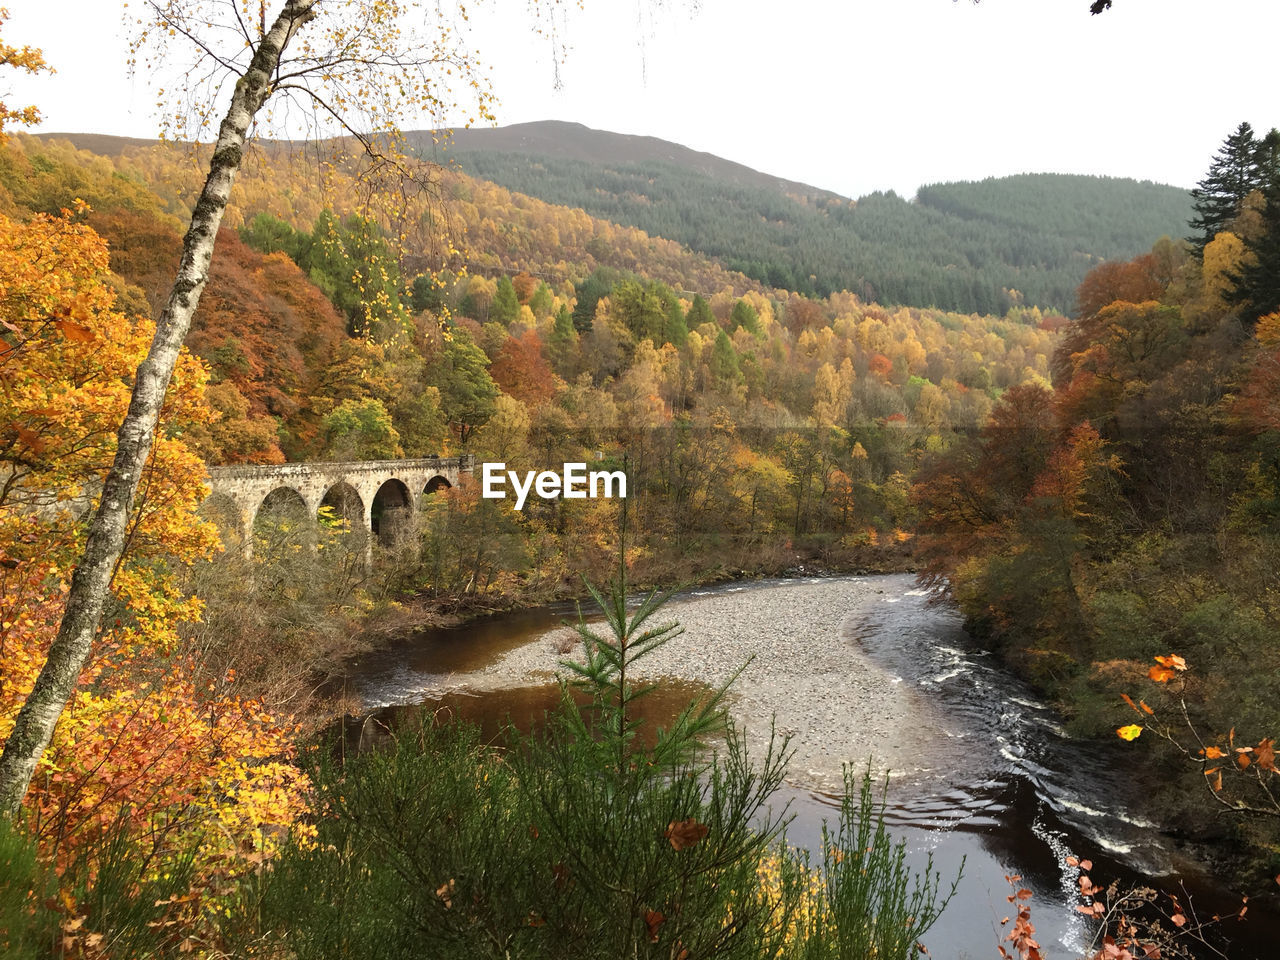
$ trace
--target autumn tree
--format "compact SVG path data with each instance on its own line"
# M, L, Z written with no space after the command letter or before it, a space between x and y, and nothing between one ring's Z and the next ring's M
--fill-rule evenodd
M107 581L114 617L94 638L94 660L76 673L75 712L56 724L46 754L47 774L21 790L43 852L70 885L75 870L93 872L108 833L131 844L142 835L156 871L185 864L203 875L261 845L263 823L289 824L304 807L299 776L277 760L288 753L285 735L259 707L199 683L199 667L182 654L180 631L200 618L201 603L187 594L174 570L208 556L217 540L213 528L196 516L205 469L187 440L209 414L202 401L206 372L185 349L179 354L146 470L127 516L128 541ZM0 454L7 468L0 501L0 735L12 743L16 724L46 664L66 601L69 573L84 548L85 524L80 521L115 453L117 426L130 403L131 380L153 334L150 320L121 312L102 237L70 216L36 216L24 223L0 215L0 364Z
M42 51L26 45L19 47L11 46L0 39L0 66L18 70L33 74L50 69L43 56ZM39 109L33 105L22 107L11 106L0 99L0 143L4 142L3 128L8 124L33 125L40 121ZM9 16L8 9L0 8L0 29Z
M358 401L347 399L323 418L323 425L327 455L334 460L379 460L394 459L403 455L399 434L392 425L391 417L382 402L374 397Z
M134 62L147 71L161 71L194 57L194 68L183 74L178 101L193 107L166 114L168 134L197 133L221 113L217 137L209 154L208 175L196 201L173 288L157 322L154 339L135 376L129 409L119 427L114 463L106 476L68 592L60 627L33 688L19 711L0 758L0 812L12 816L17 810L90 654L113 572L124 547L132 507L156 434L156 426L179 354L208 277L215 241L253 126L269 99L291 100L314 120L312 134L333 129L314 125L333 122L402 182L416 182L399 146L398 120L406 115L437 118L454 105L446 75L458 75L473 101L472 117L490 118L488 89L474 72L474 59L458 42L452 23L438 7L432 12L414 3L390 5L369 1L330 6L318 0L284 0L275 14L256 21L242 18L238 5L175 0L155 0L144 9L133 44Z
M553 393L552 372L543 354L542 342L536 330L528 330L519 337L507 337L490 370L493 379L505 393L531 405L549 400Z

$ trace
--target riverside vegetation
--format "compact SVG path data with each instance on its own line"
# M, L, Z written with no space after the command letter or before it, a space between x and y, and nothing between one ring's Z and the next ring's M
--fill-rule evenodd
M730 726L723 751L707 756L702 740L725 732L724 687L689 705L666 730L647 731L633 714L637 702L655 688L627 679L637 663L677 633L678 625L652 623L667 597L654 592L629 611L624 564L605 595L591 590L605 617L607 636L579 622L585 656L571 666L591 699L580 709L564 686L561 705L543 730L524 736L508 730L505 748L481 743L474 728L429 716L393 732L389 748L347 758L325 739L304 750L302 767L311 782L315 825L285 838L267 870L259 855L223 888L192 897L190 863L138 863L126 830L108 825L90 887L69 887L6 825L0 836L1 931L12 956L159 956L191 953L326 960L345 957L545 957L910 958L951 897L960 876L946 890L930 862L919 875L905 865L905 843L892 841L883 823L884 795L849 770L837 827L825 829L817 860L785 844L786 815L766 805L781 783L788 755L786 739L774 740L756 765L747 756L741 735ZM59 903L79 891L92 924L68 924Z

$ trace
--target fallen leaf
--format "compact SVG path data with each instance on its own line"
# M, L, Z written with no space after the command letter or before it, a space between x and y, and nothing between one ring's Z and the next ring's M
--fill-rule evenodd
M1260 740L1260 742L1255 750L1255 761L1261 769L1276 772L1275 762L1274 745L1272 738Z
M1135 724L1130 724L1116 729L1117 736L1126 741L1132 741L1139 737L1144 729L1141 725Z

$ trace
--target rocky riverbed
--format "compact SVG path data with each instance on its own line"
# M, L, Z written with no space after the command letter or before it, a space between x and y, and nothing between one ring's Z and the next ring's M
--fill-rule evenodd
M920 737L941 735L940 718L918 691L870 661L855 641L858 624L873 605L894 601L874 579L844 578L693 593L667 604L654 622L679 622L684 632L637 664L639 677L652 680L669 676L720 687L744 664L748 664L732 687L731 715L746 732L751 753L762 757L772 718L779 733L791 735L795 753L789 767L791 781L819 789L839 788L845 761L861 766L870 758L877 773L887 768L897 776L921 773L917 759ZM559 627L510 652L486 668L450 678L457 684L477 692L544 682L565 671L558 663L579 650L573 630Z

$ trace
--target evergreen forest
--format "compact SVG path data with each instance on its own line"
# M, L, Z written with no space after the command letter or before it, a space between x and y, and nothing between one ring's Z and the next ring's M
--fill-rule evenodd
M595 216L680 242L761 283L819 298L846 289L869 301L992 314L1019 304L1064 312L1074 310L1074 290L1087 271L1101 260L1127 258L1146 250L1157 237L1184 233L1191 200L1183 189L1119 178L1030 174L966 183L924 184L912 200L884 191L853 199L766 176L668 143L633 145L634 140L569 124L545 123L503 129L459 131L443 150L427 137L417 138L426 156L457 163L464 171L548 202L581 208Z

